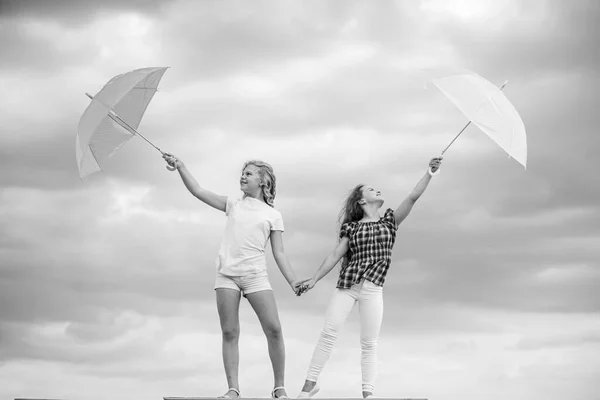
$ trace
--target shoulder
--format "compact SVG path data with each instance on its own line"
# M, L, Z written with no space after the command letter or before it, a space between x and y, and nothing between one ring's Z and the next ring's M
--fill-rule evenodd
M266 213L275 219L282 219L282 215L280 211L273 207L266 205L265 204L266 209Z
M227 202L230 204L235 205L240 203L243 199L237 196L228 196L227 198Z
M394 210L391 208L387 208L384 214L383 219L390 218L390 217L394 217Z
M358 221L351 221L349 222L343 223L342 226L344 226L348 228L352 228L356 227L359 223Z
M356 221L350 221L352 222L347 222L342 224L340 227L340 237L347 236L351 236L355 231L358 224Z
M261 201L259 207L258 205L258 209L263 213L275 216L281 216L281 212L276 208L273 206L268 205L266 202Z
M396 228L396 222L394 214L394 210L392 208L388 208L385 212L383 217L381 219L383 223L391 225L395 230Z
M276 208L272 207L265 203L263 203L259 208L259 214L261 218L269 222L270 225L275 229L283 230L283 218L281 213Z
M226 209L225 211L227 215L235 208L237 207L242 199L237 196L227 196L226 203Z
M266 219L269 223L272 231L283 231L284 229L284 224L283 219L281 214L278 210L273 207L267 206L269 208L268 213L269 213Z

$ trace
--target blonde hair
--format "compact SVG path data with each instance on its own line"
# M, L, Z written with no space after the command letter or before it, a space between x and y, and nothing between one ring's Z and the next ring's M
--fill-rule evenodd
M276 178L273 169L271 165L265 162L257 160L250 160L245 163L242 170L243 172L248 165L253 165L258 168L260 179L261 179L262 193L263 198L267 205L274 207L274 201L276 194Z

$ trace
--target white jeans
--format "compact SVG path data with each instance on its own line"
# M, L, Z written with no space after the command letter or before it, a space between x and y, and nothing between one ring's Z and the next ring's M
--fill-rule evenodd
M340 289L336 288L331 299L326 315L325 323L311 361L306 379L316 382L324 366L329 358L339 331L345 322L356 302L359 304L360 320L361 363L362 377L362 390L373 392L377 373L377 347L383 313L383 288L368 281L364 280L348 289Z

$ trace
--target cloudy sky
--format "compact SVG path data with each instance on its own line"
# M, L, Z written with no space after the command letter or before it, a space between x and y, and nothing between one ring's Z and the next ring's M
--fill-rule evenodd
M135 137L104 165L104 171L80 181L75 160L76 125L89 102L84 92L97 93L112 76L141 67L170 66L139 128L162 148L181 157L202 185L220 194L239 196L238 177L245 159L264 159L274 166L278 181L276 205L284 217L286 251L298 277L309 277L336 243L336 216L346 193L357 183L366 182L382 190L388 207L396 207L422 176L431 157L438 155L467 120L435 89L425 89L419 69L434 67L471 69L496 84L509 80L505 92L525 122L529 149L527 171L473 126L447 151L442 169L400 229L385 290L385 312L380 344L379 396L442 399L600 399L597 383L600 373L600 296L594 296L600 282L599 135L600 53L598 49L600 3L593 1L531 0L295 1L110 1L1 1L0 16L0 398L35 397L78 399L159 399L164 396L217 396L226 390L214 293L214 263L226 216L191 197L176 174L167 171L158 151ZM292 396L300 390L336 279L333 273L302 298L295 297L269 255L269 272L279 306L287 348L287 389ZM241 303L241 388L245 396L267 397L273 385L265 338L247 301ZM353 310L322 378L322 397L360 397L358 309Z

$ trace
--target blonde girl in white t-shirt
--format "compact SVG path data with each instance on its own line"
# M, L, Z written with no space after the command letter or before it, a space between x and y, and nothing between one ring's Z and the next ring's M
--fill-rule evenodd
M216 194L201 187L187 169L182 161L167 152L162 156L170 166L177 169L187 189L197 198L210 206L226 213L228 217L223 238L216 262L216 277L215 286L217 305L222 332L222 354L229 390L220 398L235 398L240 397L238 374L239 360L239 307L241 296L246 297L257 315L267 339L269 352L274 374L274 388L270 395L274 398L288 398L284 386L285 364L285 347L276 303L267 273L265 250L267 243L271 241L272 252L277 265L294 292L299 295L301 283L296 277L285 254L282 235L284 228L281 214L272 206L276 193L276 180L271 165L261 161L249 161L245 163L240 180L240 188L244 195L240 200Z

